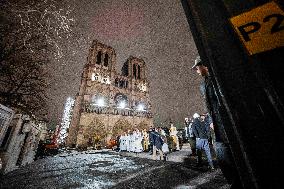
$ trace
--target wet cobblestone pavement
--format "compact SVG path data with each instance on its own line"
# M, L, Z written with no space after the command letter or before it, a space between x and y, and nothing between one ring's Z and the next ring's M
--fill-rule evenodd
M53 157L49 157L38 160L31 164L11 172L1 177L1 181L0 188L42 189L63 188L139 188L213 188L229 188L219 169L209 172L205 166L197 168L194 166L194 162L189 159L186 163L163 161L157 161L136 157L126 157L114 152L99 152L93 151L79 152L74 151L63 153Z

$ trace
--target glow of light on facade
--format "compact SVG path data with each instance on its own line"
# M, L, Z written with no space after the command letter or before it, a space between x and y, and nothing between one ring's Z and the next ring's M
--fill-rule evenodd
M147 88L146 83L142 84L141 83L141 88L140 89L144 92L146 92Z
M143 104L139 104L137 108L138 111L144 111L144 107Z
M97 106L101 107L105 106L105 103L103 98L99 98L96 103Z
M73 98L69 97L68 97L65 104L64 111L61 124L59 136L58 141L60 144L64 143L65 140L68 134L67 131L68 127L69 128L72 116L72 113L75 100Z
M94 81L98 81L99 79L99 74L95 73L92 73L91 80Z
M121 101L119 104L119 107L117 107L123 109L126 108L126 102L125 101Z
M106 83L107 84L111 84L109 76L108 78L107 76L105 84Z

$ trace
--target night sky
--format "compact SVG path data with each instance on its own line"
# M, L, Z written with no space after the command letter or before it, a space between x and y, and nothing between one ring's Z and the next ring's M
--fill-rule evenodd
M168 122L170 118L175 122L183 122L185 116L191 115L195 112L204 112L204 104L199 91L199 85L202 79L195 72L190 69L194 62L197 52L186 18L181 5L180 0L81 0L79 1L67 1L66 6L73 10L70 16L74 17L75 23L73 29L74 37L68 41L63 41L61 44L63 49L64 55L61 59L52 61L51 69L50 109L50 117L60 119L62 115L64 103L68 96L74 97L79 89L81 74L83 66L86 62L88 49L92 40L97 39L101 42L113 47L116 51L117 55L117 71L120 72L121 66L130 55L144 59L147 67L147 76L150 83L150 96L152 104L152 112L159 115L162 122Z

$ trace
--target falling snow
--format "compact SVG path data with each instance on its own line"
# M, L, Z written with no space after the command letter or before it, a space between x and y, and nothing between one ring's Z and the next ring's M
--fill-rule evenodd
M170 118L175 121L183 122L184 117L190 115L197 111L202 113L204 110L203 102L199 90L199 84L201 80L190 68L194 60L197 55L197 51L187 23L186 18L179 0L157 0L153 1L139 0L114 0L96 1L88 0L74 1L70 1L65 1L66 7L71 6L70 17L74 19L75 23L72 29L73 37L62 45L63 57L58 61L55 60L50 68L51 74L50 82L52 87L50 89L49 96L51 100L50 105L50 113L49 117L61 120L61 116L64 108L65 99L69 96L75 96L79 89L82 70L86 60L89 47L93 39L97 39L103 43L113 47L116 51L117 55L117 70L119 71L126 59L131 55L145 59L147 70L147 77L150 82L150 96L154 114L159 115L162 122L169 121Z

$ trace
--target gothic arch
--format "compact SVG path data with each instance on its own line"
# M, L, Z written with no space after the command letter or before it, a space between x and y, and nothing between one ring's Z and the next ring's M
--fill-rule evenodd
M112 131L112 136L116 136L122 134L123 132L127 132L128 130L132 129L132 125L126 120L122 119L119 119L115 124Z

